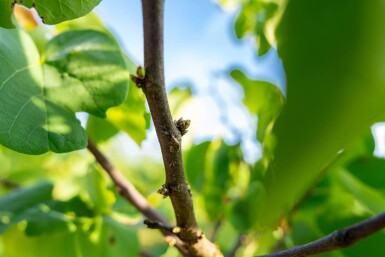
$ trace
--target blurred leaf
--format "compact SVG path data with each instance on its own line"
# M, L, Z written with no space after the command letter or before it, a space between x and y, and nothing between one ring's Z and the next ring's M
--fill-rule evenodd
M0 19L0 27L10 28L14 28L12 21L12 14L13 8L15 4L22 4L29 8L35 8L44 23L49 24L55 24L67 20L73 19L84 15L91 11L95 7L99 4L101 0L85 0L78 2L79 1L64 0L44 1L46 0L25 1L21 1L5 0L1 2L0 8L4 11Z
M239 162L241 157L241 153L239 145L230 146L226 144L221 140L217 140L212 142L207 151L206 159L205 180L203 191L205 198L205 208L210 219L214 221L220 219L225 213L217 210L223 210L223 208L226 203L226 197L227 191L230 185L230 168L232 162Z
M257 139L261 142L263 142L266 132L270 126L270 129L278 116L284 102L284 98L279 88L272 84L268 82L264 81L258 81L249 79L242 71L238 70L233 70L231 73L232 78L241 85L244 91L245 96L244 103L251 113L256 114L258 118Z
M86 130L88 135L92 140L93 142L97 144L106 141L117 134L120 131L109 122L105 119L90 115L88 119L87 118L87 123Z
M236 37L239 39L243 38L245 36L254 30L257 20L257 12L261 11L262 6L260 5L259 1L249 1L243 6L242 6L241 10L238 16L235 21L234 25Z
M263 211L258 207L260 207L257 203L261 201L265 198L265 193L263 185L260 182L256 181L250 184L248 189L245 195L240 199L236 199L232 204L230 210L229 220L232 224L240 233L244 233L249 232L255 228L256 220L257 222L257 216Z
M193 94L191 88L192 87L187 86L183 88L175 87L169 92L168 97L169 99L171 112L174 116L178 114L185 103L192 98Z
M56 201L58 200L48 202L46 203L49 208L54 211L78 217L94 217L95 215L95 210L91 208L90 204L84 200L83 200L81 196L78 195L66 201Z
M52 199L52 194L53 186L51 182L43 181L30 186L18 189L1 198L0 199L0 233L2 233L8 229L13 223L18 222L25 219L29 217L29 212L35 212L38 205L51 199Z
M47 26L41 26L43 25L39 26L34 29L28 31L29 36L31 37L35 44L40 54L41 54L45 51L44 50L50 39L51 38L54 36L54 32L51 27Z
M127 225L121 224L109 217L105 216L103 219L103 226L101 232L100 231L102 245L100 244L99 256L102 257L106 256L117 257L121 257L123 252L128 256L139 256L139 244L136 232L133 228L128 227Z
M53 186L51 182L45 181L40 182L28 187L18 189L1 198L0 199L0 212L19 213L44 201L52 198L52 194Z
M384 195L364 184L352 175L347 172L342 166L349 163L342 162L327 173L308 194L303 203L297 207L295 212L290 215L291 219L291 232L289 236L295 245L304 244L322 237L334 231L354 224L370 217L375 213L384 211ZM384 237L385 233L380 232L344 250L319 255L321 256L334 256L338 257L345 256L377 256L380 252L376 250L370 250L373 245ZM365 151L356 157L359 159L366 155Z
M87 256L100 257L121 257L123 253L129 256L138 256L139 248L138 240L133 229L122 224L118 223L108 216L103 217L98 217L94 219L85 219L79 222L77 230L69 233L54 233L37 235L32 237L27 236L18 227L14 227L3 236L5 257L20 257L20 245L23 245L23 257L49 257L56 256L61 257L70 256L89 257Z
M381 12L382 4L378 1L363 2L358 0L346 2L342 1L313 1L299 0L289 2L278 31L278 49L284 65L287 77L287 103L276 124L273 132L276 136L276 144L273 163L271 164L264 182L267 192L264 211L259 222L265 225L274 225L282 213L288 211L319 175L323 168L335 158L338 151L365 131L385 109L385 103L383 99L385 95L384 78L381 71L383 67L385 35L383 30L385 19Z
M206 155L211 142L204 142L200 144L195 145L188 150L184 155L186 176L189 183L193 189L199 192L201 191L204 185L205 175L205 169Z
M110 108L107 112L107 121L109 122L118 129L125 132L140 146L142 142L146 137L146 130L148 127L148 121L147 114L145 106L145 98L143 92L139 89L136 86L131 80L129 85L130 89L127 98L122 104L116 107Z
M367 208L373 213L378 214L385 210L385 195L367 186L354 177L346 171L341 170L339 173L339 177L342 185L352 196Z
M257 42L258 50L258 55L261 56L267 53L274 41L269 41L265 33L271 33L270 30L274 30L275 26L271 21L274 16L278 16L277 13L278 5L273 1L268 1L250 0L244 2L238 15L234 23L234 28L237 39L241 39L246 36L249 35L255 36Z
M348 171L364 183L371 187L381 191L385 194L385 183L384 185L385 177L385 159L382 159L374 157L369 157L365 158L358 158L349 164L347 167Z
M76 230L76 226L74 225L69 217L61 213L53 211L47 207L45 208L37 208L26 214L27 218L27 224L25 232L27 236L38 236L43 234L64 233L68 233L72 231Z
M96 213L101 214L107 214L111 213L112 207L116 200L114 193L107 188L107 184L104 171L103 174L97 166L92 165L89 170L87 177L87 187L90 198Z
M76 19L73 19L57 24L56 27L57 30L62 33L62 32L70 30L95 30L100 31L106 33L110 33L105 27L98 15L93 12L91 12L86 15Z
M3 0L5 1L0 1L0 10L2 10L2 14L0 17L0 27L9 28L13 28L14 26L14 25L12 21L12 17L13 7L12 3L15 1L11 0Z

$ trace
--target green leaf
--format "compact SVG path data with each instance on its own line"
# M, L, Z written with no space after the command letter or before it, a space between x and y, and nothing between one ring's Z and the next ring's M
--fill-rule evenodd
M184 154L185 168L187 179L189 183L193 189L199 192L202 190L204 184L205 174L205 164L207 151L211 143L212 142L204 142L194 146L190 148L191 149Z
M32 237L26 236L23 230L20 226L15 226L4 234L3 238L4 246L4 254L8 257L20 257L20 244L22 247L23 257L50 257L55 256L59 257L74 256L87 257L85 256L102 257L121 257L123 252L128 256L138 256L139 252L139 243L134 229L131 228L124 224L119 223L108 216L101 217L99 216L94 219L85 219L79 220L77 230L64 233L51 233L36 235Z
M106 256L117 257L123 256L121 255L126 252L127 256L139 256L139 243L136 232L133 228L131 228L124 224L119 223L110 217L106 215L103 219L103 227L100 233L101 238L100 257Z
M50 150L56 152L67 152L83 148L87 145L87 135L74 115L74 111L86 111L103 117L107 108L119 104L126 98L129 75L125 68L125 63L117 44L104 33L93 31L72 31L64 33L55 38L48 44L45 54L44 75L40 64L38 52L34 44L27 34L19 30L8 30L0 28L0 64L3 68L0 72L0 123L0 143L9 148L22 153L33 154L41 154Z
M376 189L381 190L385 193L385 186L383 182L385 181L385 172L383 172L385 169L385 159L382 159L374 157L366 157L362 158L358 158L349 164L348 164L347 168L352 175L353 175L369 186Z
M4 232L8 227L14 223L22 220L28 217L29 215L24 213L31 211L29 209L36 209L36 206L43 202L45 202L52 199L52 193L53 187L52 183L47 181L42 181L44 182L37 183L31 186L19 189L1 198L0 199L0 233Z
M42 202L51 199L52 197L53 183L46 181L42 181L44 182L37 183L31 186L23 188L16 190L5 196L0 199L0 212L4 212L13 213L17 214Z
M54 24L68 20L77 18L82 16L88 13L102 1L100 0L85 0L81 1L63 0L15 0L17 1L10 0L6 0L1 2L0 7L3 12L4 9L4 13L0 19L0 27L10 28L14 28L14 24L12 22L12 12L14 3L21 4L29 8L34 7L38 13L44 23L49 24Z
M104 172L103 174L96 166L91 166L89 172L87 176L87 185L88 193L90 197L93 207L98 214L108 214L112 211L112 207L116 200L113 192L107 188L107 184Z
M40 66L38 53L33 42L26 33L18 30L8 30L0 28L0 48L1 54L0 65L2 68L0 72L0 119L2 122L0 125L0 143L9 148L23 153L34 154L40 154L51 150L57 152L70 151L85 147L86 143L86 136L78 121L74 117L74 115L50 101L44 96L43 75Z
M175 87L169 92L168 97L169 99L171 112L174 116L178 114L187 101L191 100L193 93L190 86L186 86L183 88Z
M2 0L4 1L0 1L0 10L2 10L2 14L0 17L0 27L9 28L13 28L14 26L12 19L13 8L13 4L14 0Z
M101 32L89 30L75 30L63 33L51 40L46 47L44 57L44 71L47 97L56 103L64 106L72 111L85 111L100 117L105 117L105 113L108 108L118 105L124 101L127 95L129 76L121 50L114 40L105 34ZM74 101L74 95L76 95L76 101Z
M277 14L278 5L270 1L246 1L242 6L241 10L236 19L234 23L234 28L237 39L241 39L248 35L252 35L256 38L258 50L258 56L261 56L268 52L271 47L272 42L270 42L265 34L270 32L274 26L271 21Z
M231 77L242 86L245 96L244 103L250 112L258 116L258 120L257 139L261 142L263 142L266 132L269 126L271 127L278 116L282 107L284 102L284 98L282 93L278 87L268 82L264 81L250 80L241 70L232 70L231 73Z
M100 118L91 115L88 117L86 129L88 135L92 140L95 143L101 143L108 140L109 139L114 136L120 131L109 122L106 119Z
M51 210L46 206L41 208L37 208L26 214L27 220L27 225L25 230L26 236L36 236L44 234L63 233L67 233L71 231L76 231L76 226L72 222L71 218L63 213L57 212Z
M267 197L263 214L259 222L263 224L276 224L280 215L292 207L295 203L320 174L324 167L336 157L338 151L364 132L385 109L385 80L381 70L385 69L384 58L385 30L385 18L381 11L383 6L381 1L320 1L293 0L289 1L278 31L278 48L287 76L287 103L274 128L276 143L273 162L268 171L264 183L267 193Z
M98 16L98 15L93 12L90 12L90 13L82 17L76 19L70 20L60 23L56 25L56 29L60 32L64 32L70 30L86 30L84 29L91 30L95 30L100 31L105 33L109 33L109 32L106 28L101 20Z
M146 137L146 131L149 127L150 121L149 113L147 113L145 105L145 98L143 92L136 86L134 82L130 81L128 93L126 100L121 105L111 108L108 110L106 119L97 119L91 116L86 129L92 133L91 138L96 138L96 143L100 139L101 141L106 140L115 135L120 130L125 132L140 146L142 142ZM136 66L131 59L126 56L124 57L125 63L128 70L131 74L135 74L136 70ZM101 131L100 127L104 127L106 131ZM92 123L97 123L95 127Z
M127 98L121 105L111 108L107 112L107 116L106 120L118 129L125 132L140 146L142 142L146 137L146 130L148 127L148 121L146 118L147 113L145 105L145 98L143 92L131 81L129 85L130 89L128 93Z
M358 201L364 206L372 213L378 214L384 211L385 207L385 195L380 192L375 190L376 189L371 188L360 181L349 173L345 171L341 170L339 173L340 182L347 192L349 192Z
M231 180L231 164L235 162L240 162L241 156L239 145L229 146L222 140L216 140L211 143L207 151L206 157L205 180L203 189L203 193L205 196L205 206L207 213L211 220L219 220L225 213L220 211L225 206L227 190L229 189Z
M230 211L229 220L232 224L239 232L244 233L248 232L254 229L257 219L257 217L262 211L257 203L264 200L266 194L262 183L255 181L250 184L246 193L242 198L234 200L231 206Z

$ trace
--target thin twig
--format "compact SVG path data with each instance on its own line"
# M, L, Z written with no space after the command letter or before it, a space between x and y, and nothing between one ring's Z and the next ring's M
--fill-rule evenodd
M223 255L216 246L207 240L199 228L195 217L192 199L188 184L185 178L182 157L181 140L182 134L175 124L172 118L169 106L166 92L164 75L163 38L163 18L164 0L142 0L144 39L144 60L145 72L144 83L140 83L147 100L160 145L166 174L166 182L163 188L167 188L167 195L171 200L176 218L177 226L181 228L181 233L178 234L179 238L186 244L190 252L193 256L212 257L222 257Z
M0 179L0 184L6 188L9 189L15 189L19 188L19 185L16 183L7 179Z
M154 221L146 219L145 221L144 219L144 224L147 225L148 228L153 229L161 229L166 230L170 232L172 232L174 229L174 227L173 227L168 224L164 224L158 221Z
M216 241L218 234L219 231L223 223L221 219L219 219L214 225L211 235L210 240L214 242Z
M156 257L154 255L146 251L142 250L141 252L140 250L140 257Z
M351 226L334 232L322 238L312 242L305 245L299 246L280 252L268 255L260 256L261 257L302 257L311 256L322 253L344 248L348 247L352 245L358 241L363 239L371 235L385 227L385 212L374 217L361 222Z
M246 240L246 236L244 235L239 235L235 244L228 254L227 253L226 257L235 257L238 250L244 245Z
M171 226L163 217L159 212L150 206L144 196L140 194L132 184L124 177L122 173L113 166L109 161L89 139L87 146L89 150L94 156L96 160L108 174L112 180L119 194L126 199L140 212L149 219L158 221L169 226ZM160 229L166 240L170 245L174 246L185 256L191 256L187 251L180 239L168 231L163 229Z

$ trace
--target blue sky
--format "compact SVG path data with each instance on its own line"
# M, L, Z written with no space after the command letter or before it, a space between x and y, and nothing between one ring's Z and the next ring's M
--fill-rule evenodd
M214 1L206 0L165 0L165 62L166 82L168 89L176 85L188 83L192 85L199 99L199 108L195 109L196 114L193 118L192 123L199 127L193 136L199 140L221 136L231 143L235 141L233 130L238 130L243 138L243 148L247 154L246 158L250 161L254 161L260 154L259 146L255 141L255 129L256 119L250 117L244 107L240 104L243 94L239 86L231 82L225 75L233 67L241 67L252 77L270 81L284 89L285 79L283 69L275 51L271 51L262 58L257 58L255 44L251 39L236 41L233 31L233 23L236 16L236 10L230 11L224 11ZM95 9L105 23L116 35L120 40L125 51L138 65L143 65L143 41L141 7L141 0L122 1L118 0L105 0ZM372 127L376 139L376 154L385 156L385 124L378 124ZM149 139L144 143L142 151L152 152L156 141L155 133L149 133ZM221 116L225 116L233 124L231 129L222 123ZM217 101L212 100L215 94ZM131 141L131 148L135 146ZM220 104L225 102L225 106Z
M194 138L201 141L208 138L223 137L230 143L234 143L241 134L244 149L250 154L246 157L251 161L256 159L260 153L259 147L255 141L255 129L256 119L251 117L241 104L243 93L240 87L230 81L227 75L229 70L233 67L241 67L252 77L268 80L282 87L284 83L284 78L280 62L275 51L270 51L264 58L257 58L255 44L251 39L239 41L235 39L233 31L233 23L236 16L236 10L230 11L225 11L213 1L207 0L189 0L185 1L173 0L166 0L164 34L166 83L168 90L174 86L188 83L192 85L197 96L195 114L187 113L193 124L198 129L194 129ZM108 0L101 3L96 10L104 22L119 39L127 54L139 65L143 65L143 42L141 0L130 1ZM155 135L150 133L149 138L142 148L153 148L154 141L156 141ZM224 116L231 124L231 128L222 122ZM232 132L238 130L238 135Z
M277 61L274 54L269 55L257 65L256 52L252 42L238 41L234 38L232 25L236 12L224 12L214 1L206 0L191 0L187 1L167 0L165 7L165 54L166 78L168 85L180 77L193 78L192 74L201 67L209 66L210 69L227 68L231 65L241 65L247 67L253 67L254 74L282 85L282 80L277 79ZM121 41L123 46L132 58L138 63L143 63L143 40L141 10L140 0L129 1L109 0L101 3L96 10L110 29L116 33Z

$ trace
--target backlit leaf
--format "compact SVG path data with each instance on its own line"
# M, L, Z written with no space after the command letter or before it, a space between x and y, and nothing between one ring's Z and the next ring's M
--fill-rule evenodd
M38 52L34 44L27 34L19 30L8 30L0 28L0 64L2 68L0 72L0 121L0 143L7 147L20 152L30 154L41 154L50 150L56 152L68 152L86 147L87 141L85 132L73 112L80 111L87 111L96 115L103 116L109 107L120 104L126 97L129 76L120 49L113 39L100 32L92 31L72 31L64 33L53 39L47 47L44 56L43 71Z
M276 144L273 162L268 171L264 182L267 193L263 215L260 221L261 225L275 224L281 214L291 208L294 204L325 168L349 142L362 134L385 110L385 80L382 72L385 68L384 57L385 33L383 29L385 25L385 18L382 12L383 5L381 1L314 1L298 0L289 2L278 31L278 49L283 62L287 77L287 103L275 126Z

